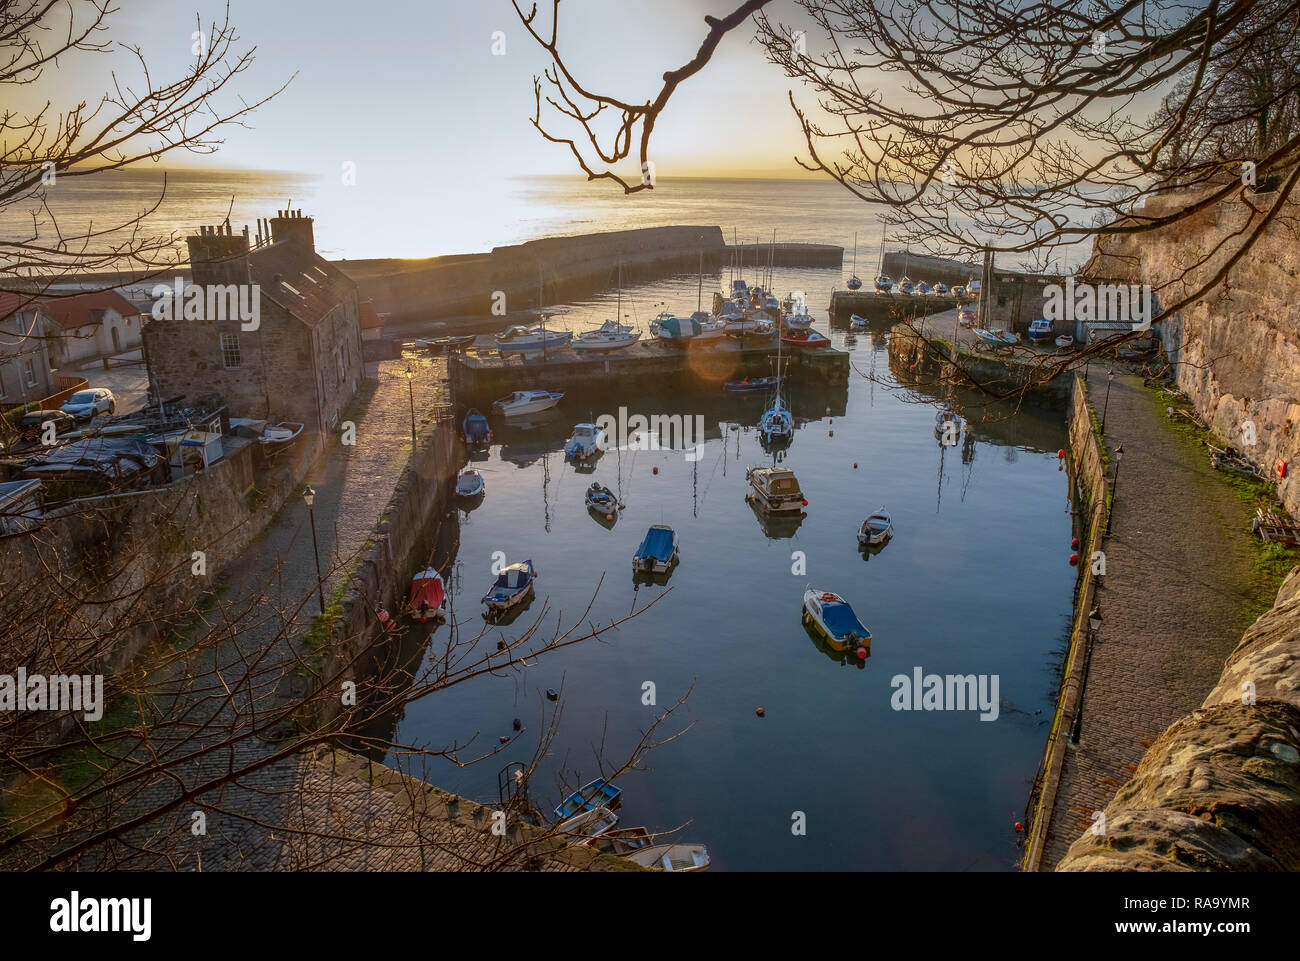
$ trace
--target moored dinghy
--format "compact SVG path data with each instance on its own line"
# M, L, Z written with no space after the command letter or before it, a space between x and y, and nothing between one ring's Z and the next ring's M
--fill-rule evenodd
M867 319L855 314L850 314L850 325L853 330L865 330L869 328L869 323Z
M463 497L475 497L485 492L485 481L482 474L474 469L467 469L458 476L456 487L456 494Z
M621 507L615 494L606 486L593 482L586 491L585 498L585 505L591 510L609 519L616 517Z
M621 796L621 789L602 778L597 778L574 792L555 809L556 819L563 820L573 817L583 811L593 810L601 805L612 808L619 803Z
M479 446L489 444L492 438L492 432L487 419L478 409L471 409L467 414L462 424L462 435L466 444L470 446Z
M633 560L633 573L667 573L679 559L679 543L677 533L668 525L652 525L635 554Z
M509 610L524 600L532 590L536 573L531 559L508 566L499 573L493 585L481 600L488 610L488 614L499 614Z
M1062 350L1069 350L1073 348L1074 344L1074 337L1068 334L1062 334L1056 338L1055 343L1058 348Z
M586 845L615 827L618 823L618 816L603 805L589 810L585 810L561 822L555 827L558 832L573 836L571 843Z
M794 472L786 468L774 467L751 467L747 468L746 477L753 491L751 495L766 511L798 511L807 505Z
M710 863L706 848L702 845L686 843L667 845L652 845L626 855L628 860L647 867L657 867L669 872L694 872L706 870Z
M803 614L827 640L832 648L842 651L870 646L871 633L860 621L846 600L833 592L819 591L810 588L804 594Z
M426 622L431 619L442 619L445 615L444 605L446 599L445 584L436 569L431 566L416 574L412 581L408 601L408 609L412 616L421 622Z
M863 545L875 545L884 543L893 533L892 519L887 511L882 507L876 512L868 516L864 521L858 533L858 542Z
M594 424L588 423L576 424L571 437L564 447L564 452L566 459L575 460L586 460L591 458L599 452L601 442L604 436L603 429Z

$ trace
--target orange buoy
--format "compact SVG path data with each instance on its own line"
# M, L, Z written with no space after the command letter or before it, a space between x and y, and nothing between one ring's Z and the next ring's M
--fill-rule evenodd
M756 710L756 715L759 717L765 717L765 709L761 707Z
M1277 472L1280 478L1285 478L1287 473L1287 462L1284 460L1279 460L1276 466Z
M858 647L856 652L859 659L864 660L866 659L868 652L865 646Z

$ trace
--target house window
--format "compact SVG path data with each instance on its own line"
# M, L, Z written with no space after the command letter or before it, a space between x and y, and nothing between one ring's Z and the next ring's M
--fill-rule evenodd
M224 369L239 369L241 365L241 358L238 334L224 333L220 335L221 352Z
M30 359L23 360L23 369L26 385L29 387L36 387L36 380L33 361Z

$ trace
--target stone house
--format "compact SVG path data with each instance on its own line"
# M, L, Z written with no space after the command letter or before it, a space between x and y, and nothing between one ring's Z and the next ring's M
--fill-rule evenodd
M27 295L0 292L0 410L15 407L56 394L60 388L57 378L51 371L49 341L35 300Z
M43 300L40 305L40 312L50 319L52 328L60 336L52 345L52 361L58 368L83 361L114 356L141 347L144 316L132 303L116 291L109 290L78 295L73 297Z
M173 297L165 284L155 288L155 302L144 328L145 357L153 395L161 398L220 396L230 416L305 424L304 436L317 452L339 422L343 409L356 392L363 374L359 300L355 283L314 251L313 220L297 211L283 211L258 227L257 244L251 245L247 226L237 235L228 227L204 227L188 240L192 285Z

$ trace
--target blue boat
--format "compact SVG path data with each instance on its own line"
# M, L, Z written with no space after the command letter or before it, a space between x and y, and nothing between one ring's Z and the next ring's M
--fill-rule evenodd
M665 525L653 525L649 529L639 548L634 555L633 564L634 573L667 573L679 559L679 550L678 537L673 529Z
M665 340L684 340L692 338L700 334L703 329L702 323L693 316L689 318L667 317L658 321L658 338Z
M617 804L621 796L621 789L601 778L597 778L569 796L554 810L557 820L565 820L585 811L590 811L602 806L613 808Z
M532 589L536 573L531 559L507 566L500 572L491 588L481 599L490 614L501 614L524 600Z
M725 382L724 390L730 392L755 392L766 391L776 388L779 384L779 378L775 376L757 378L751 378L739 381Z
M503 355L514 353L533 353L567 346L574 335L571 331L548 331L542 326L528 328L521 326L514 326L494 339L499 353Z
M1044 318L1040 318L1032 321L1028 330L1028 336L1031 341L1036 342L1047 340L1053 338L1053 326L1051 320Z
M462 424L462 433L465 443L469 445L483 445L491 442L492 434L487 418L476 409L470 409Z

